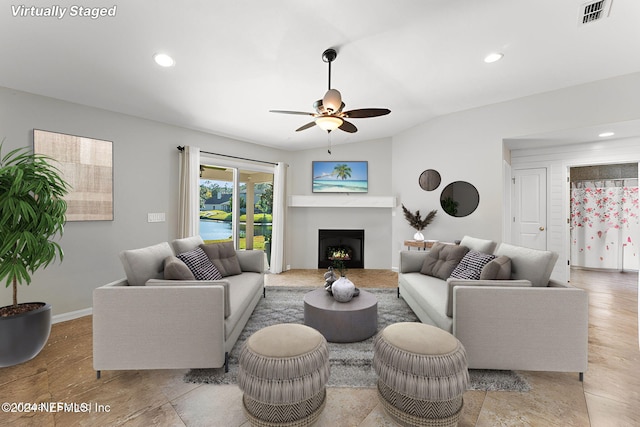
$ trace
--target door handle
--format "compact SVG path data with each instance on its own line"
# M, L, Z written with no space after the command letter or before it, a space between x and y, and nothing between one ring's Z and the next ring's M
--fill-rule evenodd
M540 231L544 231L545 229L546 228L542 226L540 227L539 228Z

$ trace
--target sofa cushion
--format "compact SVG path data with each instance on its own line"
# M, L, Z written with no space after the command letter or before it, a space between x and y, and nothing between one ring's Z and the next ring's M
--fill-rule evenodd
M447 281L434 277L421 274L418 272L412 272L399 275L399 286L401 290L401 296L406 300L413 310L423 323L431 324L449 332L453 331L453 322L452 318L446 316L448 290Z
M420 272L423 274L440 278L446 280L464 256L469 251L468 247L456 245L440 243L435 243L427 254Z
M499 256L503 255L508 256L511 260L511 278L516 280L523 279L531 281L534 287L547 287L553 269L558 258L558 254L554 252L534 249L502 243L494 253Z
M482 253L474 250L469 250L452 272L450 276L451 278L475 280L479 280L484 266L497 257L491 254Z
M164 274L164 261L168 256L172 256L173 252L167 241L159 244L143 248L123 251L120 254L120 258L127 277L127 281L130 286L144 286L148 279L162 279Z
M171 242L171 247L173 248L175 255L190 251L198 247L205 242L201 238L198 234L198 236L194 236L185 238L176 239Z
M259 294L261 295L264 284L263 275L259 273L244 272L240 275L231 276L223 280L229 281L230 309L230 313L229 317L225 319L225 337L228 338L237 325L253 299Z
M218 280L222 279L222 276L218 270L208 257L202 248L199 247L193 250L179 254L176 256L185 263L191 271L196 279L197 280Z
M178 258L174 256L170 256L165 259L164 264L164 279L169 280L196 280L195 277L189 268L183 261Z
M480 276L480 280L509 280L511 277L511 259L505 255L497 257L485 265L482 270Z
M205 244L200 245L211 261L222 275L224 277L241 274L242 272L233 244L233 242L223 242L219 243Z
M476 238L465 235L460 242L460 245L468 248L475 251L487 254L492 254L496 247L495 241Z
M512 287L531 287L532 285L530 281L526 280L506 280L502 281L484 280L463 280L451 278L447 280L448 291L446 313L448 317L453 317L453 308L454 288L457 286L489 286Z

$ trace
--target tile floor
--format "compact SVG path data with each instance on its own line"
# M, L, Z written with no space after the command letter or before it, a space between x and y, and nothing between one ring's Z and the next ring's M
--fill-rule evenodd
M250 426L242 412L241 393L236 386L223 386L188 384L182 381L183 371L121 371L103 372L102 380L96 380L92 365L92 344L91 315L82 318L54 325L48 344L39 356L21 365L0 369L0 402L44 402L87 403L91 412L24 413L0 413L0 426L218 426L223 427ZM461 426L639 426L640 414L640 354L638 344L638 275L634 273L608 273L577 270L572 273L572 283L590 292L589 367L582 384L575 373L522 372L534 388L528 393L469 391L465 394L465 404ZM375 389L329 388L327 404L317 425L334 427L345 426L394 426L378 403ZM310 273L291 272L278 278L281 284ZM303 285L304 280L293 280Z

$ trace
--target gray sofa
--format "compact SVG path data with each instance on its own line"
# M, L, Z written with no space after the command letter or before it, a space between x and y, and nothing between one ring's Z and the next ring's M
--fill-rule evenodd
M448 331L458 338L466 348L469 368L485 369L578 372L582 381L588 360L588 296L586 291L548 279L557 259L557 254L502 243L494 252L496 244L491 241L465 236L459 244L477 252L500 256L495 261L506 260L511 264L503 280L483 280L443 279L422 273L429 251L402 251L400 255L399 276L399 293L422 321Z
M211 368L228 367L228 353L235 343L258 302L264 294L264 253L260 251L231 251L238 259L223 258L214 262L222 271L229 260L239 263L240 273L226 276L219 280L165 280L165 266L174 256L197 248L204 242L197 236L135 250L125 251L120 254L127 278L118 280L95 289L93 293L93 364L99 379L101 370Z

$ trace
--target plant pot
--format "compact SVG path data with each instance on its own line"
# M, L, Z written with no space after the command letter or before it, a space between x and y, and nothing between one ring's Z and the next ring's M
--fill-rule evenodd
M44 305L36 310L8 317L0 317L0 368L16 365L30 360L39 354L44 347L48 339L51 329L51 305L44 303L36 303Z
M416 232L413 237L415 241L424 241L424 235L420 232L422 231L416 231Z

